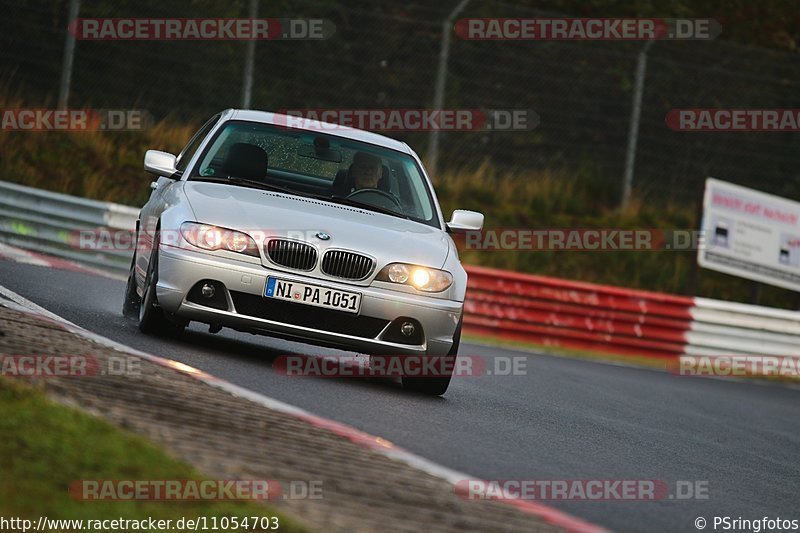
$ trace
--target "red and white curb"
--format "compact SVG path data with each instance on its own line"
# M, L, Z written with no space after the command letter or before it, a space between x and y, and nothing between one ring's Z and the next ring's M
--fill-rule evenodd
M180 362L145 353L86 330L30 301L0 285L0 305L35 315L68 331L101 345L142 358L238 396L268 408L294 417L319 428L345 438L351 442L444 480L454 486L454 492L458 482L475 477L445 467L405 450L385 439L366 433L342 423L315 415L297 407L241 387ZM549 524L563 528L569 532L594 533L606 533L606 529L538 502L505 498L498 501L511 505L521 511L535 515Z
M71 271L100 276L118 280L122 280L127 279L123 274L115 274L83 265L77 262L48 255L41 253L23 249L0 242L0 259L7 260L19 263Z

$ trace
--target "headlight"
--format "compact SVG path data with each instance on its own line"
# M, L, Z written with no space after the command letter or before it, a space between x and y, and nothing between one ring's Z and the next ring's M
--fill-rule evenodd
M233 252L259 257L260 256L254 239L245 233L229 229L216 226L192 222L184 222L181 226L180 231L183 238L189 243L197 247L207 250L227 250Z
M451 273L441 270L414 265L401 263L392 263L383 268L376 277L376 280L410 285L421 291L430 292L441 292L448 288L452 283L453 279Z

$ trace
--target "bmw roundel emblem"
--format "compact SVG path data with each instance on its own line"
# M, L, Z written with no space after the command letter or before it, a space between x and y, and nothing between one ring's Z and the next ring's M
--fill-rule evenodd
M315 236L324 241L326 241L330 239L330 235L324 232L318 232Z

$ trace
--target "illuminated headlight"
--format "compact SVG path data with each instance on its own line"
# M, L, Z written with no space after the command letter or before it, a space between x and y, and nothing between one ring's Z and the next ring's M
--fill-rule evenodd
M451 273L441 270L414 265L401 263L392 263L383 268L376 277L376 280L410 285L421 291L430 292L441 292L448 288L452 283L453 279Z
M192 222L184 222L181 226L180 231L182 236L186 241L194 246L207 250L227 250L233 252L259 257L259 253L254 239L245 233L225 228L204 224Z

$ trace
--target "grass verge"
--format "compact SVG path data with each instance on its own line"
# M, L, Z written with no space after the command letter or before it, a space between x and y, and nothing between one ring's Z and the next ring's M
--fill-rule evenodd
M51 519L81 519L85 520L124 519L172 519L206 517L210 525L212 517L229 517L278 516L280 531L306 531L302 525L269 507L256 502L185 501L181 502L137 501L83 501L72 498L67 491L71 482L82 479L136 480L207 479L188 465L170 456L143 438L115 427L103 420L48 400L42 391L30 386L0 378L0 456L0 516L27 518L36 521L41 515Z

